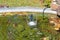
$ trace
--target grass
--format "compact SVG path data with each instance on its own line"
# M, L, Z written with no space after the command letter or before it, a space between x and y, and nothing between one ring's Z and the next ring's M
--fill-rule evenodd
M35 17L37 17L37 21L38 23L36 27L37 28L31 28L31 27L27 25L28 16L21 16L17 15L9 16L0 16L0 40L41 40L45 37L49 37L50 40L56 40L60 39L60 35L59 37L60 34L53 29L53 28L49 23L48 17L46 16L44 17L44 21L42 15L41 14L37 14L39 15Z
M40 7L41 3L40 5L40 0L0 0L0 5L7 5L11 7L14 6L31 6L36 7Z
M0 7L2 4L3 6L9 6L9 7L18 7L18 6L21 7L21 6L30 6L30 7L42 7L42 8L45 7L46 5L49 5L47 7L50 7L50 4L51 4L51 0L44 0L43 2L42 0L0 0ZM45 6L44 5L45 5Z

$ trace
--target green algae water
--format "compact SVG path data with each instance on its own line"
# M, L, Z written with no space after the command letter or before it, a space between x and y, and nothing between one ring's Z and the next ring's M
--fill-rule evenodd
M30 19L28 17L30 16L22 15L15 14L15 15L10 16L12 15L5 15L7 16L1 15L0 18L0 40L43 40L44 37L49 37L46 39L50 40L53 39L51 40L56 40L59 39L60 35L59 37L60 34L56 34L57 32L52 28L54 27L50 26L49 21L49 17L47 15L49 14L45 14L44 19L43 21L43 18L42 14L33 14L35 15L34 19L36 16L37 20L36 18L37 22L37 26L34 28L35 27L30 27L27 23L27 21ZM55 38L56 38L57 39L55 39Z

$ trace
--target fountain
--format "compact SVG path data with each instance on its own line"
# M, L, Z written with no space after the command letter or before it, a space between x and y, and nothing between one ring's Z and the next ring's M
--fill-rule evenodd
M34 17L32 13L29 17L29 20L28 25L31 26L36 26L37 25L37 21L33 19L35 18L32 17Z

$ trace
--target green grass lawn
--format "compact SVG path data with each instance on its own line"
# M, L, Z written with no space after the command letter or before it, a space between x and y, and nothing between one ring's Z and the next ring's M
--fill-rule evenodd
M7 5L11 7L14 6L31 6L36 7L40 7L41 3L40 5L40 0L0 0L0 5Z
M22 6L26 6L39 7L44 7L44 5L48 5L48 7L50 7L51 1L52 0L45 0L42 2L41 3L42 0L0 0L0 5L2 5L12 7Z
M0 40L42 40L42 38L47 37L49 37L50 40L56 40L60 39L60 35L59 37L60 34L56 32L53 28L49 23L48 18L47 16L44 17L44 21L42 15L43 14L39 14L37 17L36 15L37 19L37 23L38 21L36 28L31 28L31 27L27 25L27 21L28 19L29 21L28 16L22 16L18 15L8 16L0 16Z

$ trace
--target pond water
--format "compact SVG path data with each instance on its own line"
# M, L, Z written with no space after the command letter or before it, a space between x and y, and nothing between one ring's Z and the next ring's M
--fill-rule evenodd
M34 28L33 26L30 26L27 24L30 20L28 15L18 15L18 14L17 15L15 14L15 15L6 15L6 16L4 16L2 15L2 16L0 16L0 40L40 40L41 38L44 38L44 37L51 37L49 39L51 38L53 40L54 39L57 38L56 40L60 38L57 38L58 36L60 37L60 36L59 36L60 34L58 35L58 33L53 29L53 27L49 24L49 21L48 18L50 17L48 16L49 14L45 14L45 16L44 16L44 20L43 20L43 17L42 14L39 14L37 13L37 14L33 14L35 16L33 18L36 19L37 22L37 25ZM55 37L55 36L57 36ZM29 14L30 15L30 14ZM52 38L51 38L52 37Z

